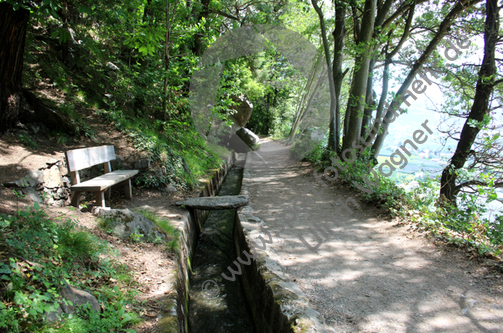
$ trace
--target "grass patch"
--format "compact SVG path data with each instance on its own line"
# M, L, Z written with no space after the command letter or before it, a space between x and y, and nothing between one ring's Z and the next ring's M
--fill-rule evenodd
M166 234L167 238L166 248L168 251L178 253L178 249L179 245L178 243L179 235L179 230L168 220L164 219L160 217L156 214L150 211L143 209L137 211L142 214L151 221L160 229Z
M112 226L114 225L115 219L111 218L101 217L97 217L97 223L98 227L107 233L110 234L112 233Z

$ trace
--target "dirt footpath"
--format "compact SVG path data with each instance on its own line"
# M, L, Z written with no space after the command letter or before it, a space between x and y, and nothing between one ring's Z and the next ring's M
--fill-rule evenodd
M280 257L287 272L308 296L312 307L322 314L327 324L336 332L503 332L503 291L501 277L473 260L468 260L465 254L460 251L437 246L420 234L411 230L410 226L399 225L395 222L378 218L378 209L359 201L360 209L350 205L351 212L343 208L338 200L352 197L358 200L358 192L342 185L326 188L316 184L313 190L307 184L315 182L312 167L307 163L292 163L289 159L289 148L275 142L263 140L260 151L248 154L247 166L251 175L249 190L254 214L265 222L266 226L276 237L270 246ZM331 233L318 230L313 227L316 222L325 222ZM281 232L281 221L286 228ZM292 212L295 204L296 218ZM309 244L310 250L300 239Z

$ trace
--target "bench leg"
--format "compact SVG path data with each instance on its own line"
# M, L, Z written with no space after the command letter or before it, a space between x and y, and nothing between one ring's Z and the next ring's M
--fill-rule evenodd
M132 199L132 192L131 179L129 179L124 182L125 197L128 199Z
M96 200L97 207L98 206L103 207L107 207L105 205L105 199L104 192L94 192Z
M77 207L77 208L79 207L80 199L80 192L78 191L72 191L71 194L71 206Z
M105 196L106 200L110 200L111 194L111 187L106 190L105 191Z

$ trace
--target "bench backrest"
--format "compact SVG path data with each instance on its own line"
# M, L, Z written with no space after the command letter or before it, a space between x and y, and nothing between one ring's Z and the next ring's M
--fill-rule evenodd
M113 145L108 145L104 146L94 147L88 148L84 148L67 151L66 154L69 171L76 171L88 168L98 164L102 164L116 159L115 153Z
M66 152L67 163L73 185L80 183L80 178L78 172L80 170L88 168L98 164L104 164L105 173L111 172L111 168L110 161L116 159L114 147L113 145L106 145L104 146L94 147L71 150Z

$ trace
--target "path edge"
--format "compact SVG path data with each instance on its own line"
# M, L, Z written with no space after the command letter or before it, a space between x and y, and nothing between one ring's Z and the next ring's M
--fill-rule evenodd
M293 283L294 277L288 274L282 264L279 256L267 245L265 249L254 252L256 267L256 271L260 276L260 280L265 281L265 288L264 292L272 294L274 302L279 306L281 313L287 317L288 323L292 328L296 328L295 332L309 333L320 332L326 333L334 331L326 326L325 322L321 314L312 308L306 295L297 284ZM269 240L269 235L261 230L264 223L261 219L253 215L254 211L253 206L253 197L250 195L249 188L252 182L252 176L250 172L250 154L255 154L255 152L249 152L246 157L246 162L244 167L242 183L240 195L247 195L249 198L249 204L238 209L237 214L239 229L243 232L246 243L241 246L245 250L249 251L252 243L262 246L263 242L258 239L260 235L264 240ZM271 309L271 305L267 306L264 307Z

